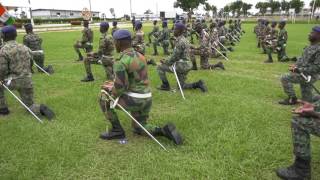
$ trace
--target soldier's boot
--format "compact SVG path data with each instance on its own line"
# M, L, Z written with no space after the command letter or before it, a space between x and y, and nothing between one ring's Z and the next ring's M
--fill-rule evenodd
M0 111L0 116L5 116L10 114L10 112L8 108L1 108Z
M83 57L81 53L78 53L78 57L79 57L77 61L83 61L84 58Z
M169 82L165 82L163 81L161 86L156 88L159 90L166 91L170 91L171 90Z
M175 125L171 123L167 123L163 128L158 128L155 130L159 132L155 132L155 136L157 136L157 133L163 136L164 136L170 140L171 140L177 145L181 145L183 142L183 140L180 134L176 129Z
M52 74L54 73L54 70L52 65L49 65L44 69L47 73Z
M235 43L233 42L230 43L232 44L230 45L235 46Z
M151 55L156 56L158 56L159 55L157 49L158 48L154 48L154 53Z
M222 62L218 62L218 63L210 66L210 69L214 69L219 68L223 70L225 70L225 67L223 63Z
M268 60L264 61L264 63L273 63L272 55L269 53L268 54Z
M196 61L192 61L192 70L198 70Z
M155 61L153 60L155 59L149 59L151 60L147 61L147 64L150 65L156 66L157 65Z
M194 83L193 84L193 88L196 89L198 88L199 89L203 92L204 92L204 93L208 91L208 90L203 80L199 80L198 82Z
M45 116L45 117L49 119L47 120L52 120L55 116L55 114L50 108L45 105L41 104L40 107L40 111L41 115Z
M298 103L298 102L296 97L289 97L289 98L279 101L278 103L282 105L294 105Z
M294 57L289 60L295 62L298 60L297 57Z
M229 50L227 51L233 52L235 50L231 47L226 48Z
M290 166L286 168L281 168L276 170L276 172L277 176L283 179L288 180L310 180L311 178L311 169L310 160L305 160L301 158L297 157L294 163Z
M100 138L105 140L120 139L124 139L126 137L125 132L122 127L119 121L115 122L110 123L112 124L112 129L111 129L107 132L100 134Z
M223 56L227 57L227 53L225 52L221 53L223 54Z
M94 78L92 74L88 74L85 78L80 81L83 82L89 82L94 81Z

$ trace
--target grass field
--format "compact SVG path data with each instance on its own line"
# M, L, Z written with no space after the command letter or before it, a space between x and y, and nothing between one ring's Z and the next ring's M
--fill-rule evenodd
M278 106L277 101L285 97L280 85L279 79L280 75L287 72L288 63L263 64L266 57L256 47L256 40L252 31L254 24L242 25L247 32L229 57L231 61L225 62L227 71L192 71L189 76L189 81L203 79L208 85L209 93L204 94L197 90L185 92L187 100L183 101L179 93L158 92L155 87L161 84L155 68L151 65L149 69L153 93L153 108L151 113L150 123L162 125L168 121L174 122L182 134L185 140L184 145L177 147L165 138L160 138L161 142L168 148L170 152L165 152L149 138L136 136L131 133L131 122L126 115L120 112L120 119L127 132L129 143L121 146L117 141L103 141L98 138L99 134L106 130L106 123L98 105L99 87L105 79L102 67L97 65L93 65L93 70L96 80L92 83L80 83L85 74L83 64L73 62L76 57L72 45L80 36L80 32L57 32L40 34L44 40L44 47L46 54L46 64L53 64L56 72L51 78L37 72L33 77L35 88L36 101L46 104L53 108L57 116L53 122L38 123L7 93L11 115L7 117L0 117L0 179L163 179L239 179L243 180L260 179L277 179L274 173L275 168L289 165L292 161L291 130L290 131L291 107ZM292 56L299 56L307 43L307 37L312 25L289 25L287 29L289 33L288 54ZM320 179L320 140L313 137L313 179ZM174 76L169 75L171 84L175 85ZM94 42L98 42L99 36L96 30ZM151 31L149 26L145 32ZM149 48L147 54L152 54ZM18 39L21 43L21 34Z

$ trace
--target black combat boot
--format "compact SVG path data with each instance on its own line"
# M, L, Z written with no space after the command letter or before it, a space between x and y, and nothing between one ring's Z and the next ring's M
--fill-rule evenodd
M233 42L230 43L232 44L230 45L235 46L235 43Z
M227 53L225 52L221 53L223 54L223 56L227 57Z
M219 68L223 70L225 70L225 68L222 62L218 62L217 64L213 65L212 64L210 68L213 69Z
M231 47L226 48L229 50L227 51L233 52L235 50Z
M290 97L288 98L278 102L279 104L284 105L294 105L298 103L297 100L297 98L295 97Z
M125 132L122 127L119 121L118 121L111 123L112 125L112 129L111 129L107 132L101 134L100 137L100 138L105 140L120 139L124 139L126 137Z
M157 49L154 49L154 53L151 55L155 56L158 56L159 55Z
M171 140L177 145L181 145L183 142L182 138L178 131L176 129L175 125L171 123L167 123L163 128L156 128L152 133L152 135L157 136L164 136L170 140Z
M10 114L10 112L8 108L1 108L0 111L0 116L5 116Z
M166 91L170 91L171 90L170 86L168 82L162 82L162 85L159 87L156 88L159 90Z
M55 114L50 108L45 105L41 104L40 107L40 111L41 115L42 115L48 118L48 120L52 120L55 116Z
M81 53L78 54L79 59L76 61L83 61L83 57Z
M88 74L85 78L80 81L83 82L89 82L94 81L94 78L92 74Z
M46 72L50 74L53 74L54 72L53 66L52 65L48 65L45 69Z
M289 60L295 62L298 60L297 57L294 57Z
M281 168L276 170L276 173L279 178L286 180L310 180L311 178L311 164L310 166L311 161L309 160L305 160L301 158L297 157L293 165L290 166L286 168Z
M193 61L192 64L192 70L198 70L197 65L197 63Z
M199 88L203 93L204 91L204 93L208 91L208 90L203 80L199 80L199 81L193 84L193 88L196 88L194 89Z
M147 61L147 64L150 65L156 66L157 65L155 61L153 60L155 59L149 59L151 60Z

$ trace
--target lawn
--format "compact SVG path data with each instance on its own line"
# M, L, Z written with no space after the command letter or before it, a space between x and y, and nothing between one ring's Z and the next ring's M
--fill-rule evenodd
M235 52L229 55L230 62L224 61L227 71L192 71L189 75L189 81L203 80L207 83L209 92L204 94L197 90L185 91L186 100L182 100L180 92L160 92L155 88L161 83L154 66L148 66L153 95L153 106L150 116L150 123L162 125L169 121L175 123L184 138L184 145L178 147L163 137L158 139L170 150L165 152L149 138L136 136L131 133L131 121L124 113L120 113L120 119L128 135L128 144L122 145L115 141L103 141L98 138L99 134L107 129L106 123L98 105L99 87L105 80L103 68L98 65L93 65L93 72L96 80L92 83L81 83L80 81L85 75L83 64L74 62L76 56L72 45L80 36L80 32L54 32L42 33L47 64L53 64L57 73L50 77L37 73L33 75L36 102L48 104L56 113L56 119L52 122L39 123L30 115L7 93L7 97L11 114L7 117L0 117L0 179L189 179L241 179L245 180L258 179L277 179L274 172L276 168L289 165L293 158L292 152L290 122L291 118L291 107L278 106L277 101L286 97L282 91L279 80L281 75L287 72L288 63L263 64L266 58L256 46L255 36L252 32L254 24L243 24L246 33L235 48ZM288 56L299 56L308 43L307 36L313 25L288 25L289 38L288 47ZM313 179L320 179L320 140L313 137ZM98 31L95 31L95 50L99 39ZM173 75L169 75L170 82L174 87L176 83ZM152 28L148 26L144 30L148 33ZM153 54L150 47L147 54ZM165 57L156 57L157 61ZM20 43L22 35L18 35Z

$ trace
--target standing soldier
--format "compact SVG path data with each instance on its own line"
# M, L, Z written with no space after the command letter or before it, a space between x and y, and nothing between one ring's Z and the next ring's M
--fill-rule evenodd
M169 46L170 32L168 28L167 21L163 21L162 26L163 30L160 33L160 35L158 39L157 39L153 42L154 54L158 54L157 47L160 43L161 43L165 55L169 55L169 51L168 50Z
M266 45L266 52L268 56L268 60L265 61L265 63L272 63L273 61L272 54L274 51L277 44L278 34L278 30L276 29L277 23L278 22L272 22L271 29L270 33L266 36L266 41L265 39Z
M89 53L87 58L85 58L84 63L85 68L87 76L83 79L80 81L85 82L95 81L94 80L94 79L91 68L91 64L93 61L94 57L98 56L100 59L105 71L107 80L113 80L113 72L112 68L114 60L112 53L113 53L114 49L113 41L112 37L107 35L109 27L109 24L106 22L101 22L100 27L101 37L99 43L99 51L96 53Z
M10 89L18 91L20 95L22 102L32 111L37 115L42 115L46 117L50 120L55 116L52 110L50 110L47 106L42 104L38 105L34 103L33 95L34 95L32 79L32 75L30 67L30 63L32 60L32 53L30 49L23 45L16 43L17 32L14 26L6 26L2 28L4 45L0 51L0 115L7 115L10 113L5 99L4 88L2 84L7 80L7 85Z
M93 48L93 32L89 27L89 21L85 20L83 22L84 29L82 31L82 39L74 44L74 48L79 57L78 61L82 61L83 59L83 57L80 51L80 47L81 49L85 49L85 52L88 53L92 52Z
M285 30L286 23L285 21L281 21L279 24L279 28L280 30L278 38L277 52L278 56L278 61L284 62L289 61L289 58L287 57L286 50L286 46L288 38L288 35L286 29Z
M269 22L270 21L266 20L264 21L264 25L262 29L261 36L261 47L263 51L263 55L264 54L268 53L265 51L267 51L266 48L266 43L265 39L266 41L266 37L269 33L270 35L271 29L269 26Z
M182 23L179 22L175 24L174 35L177 38L175 48L172 55L166 61L162 60L161 61L161 65L158 66L157 69L159 76L162 81L162 85L158 88L159 90L170 91L170 86L166 76L166 72L173 73L172 65L176 64L176 70L178 78L179 81L182 88L183 89L194 89L198 88L203 92L207 92L207 88L202 80L197 81L199 82L191 83L186 83L187 76L188 72L192 69L192 63L191 65L189 54L190 56L190 45L188 41L184 36L183 34L186 28L186 26Z
M313 28L312 32L309 35L310 46L306 47L301 57L297 61L294 65L290 65L290 73L286 74L281 77L281 81L284 92L288 95L288 98L284 100L279 102L279 104L286 105L293 105L297 103L297 98L293 87L293 83L300 84L301 92L302 96L302 100L308 102L312 102L312 85L316 82L320 72L320 26L318 26ZM306 80L303 76L308 77L310 76L312 78L310 80Z
M47 72L51 74L53 73L53 69L51 65L47 66L49 67L44 67L44 60L45 58L44 53L42 47L42 40L38 35L33 32L33 28L31 24L27 24L23 27L25 27L26 34L23 38L23 44L29 48L31 49L33 55L33 59L38 66L41 66L38 69L39 72L42 72L41 68ZM31 71L33 71L32 69L33 61L31 63Z
M109 92L114 99L118 99L117 103L124 107L148 132L155 136L164 136L171 140L178 145L182 144L182 138L172 123L167 124L162 128L147 123L152 103L152 97L146 61L143 55L137 52L132 48L131 35L128 30L117 30L113 36L115 43L116 50L121 54L120 60L116 61L114 65L115 81L113 82L113 86L109 87L103 86L105 90ZM125 132L122 127L114 108L112 108L110 100L102 95L100 99L100 106L106 118L110 121L112 128L107 132L100 135L101 139L109 140L114 139L120 139L125 138ZM133 132L138 135L143 135L144 133L142 129L133 121Z
M113 34L113 33L119 29L117 26L117 21L113 21L112 25L113 25L111 33L112 36Z
M276 174L282 179L289 180L311 180L311 154L310 135L314 135L320 138L320 101L318 101L313 104L306 102L301 101L302 106L297 108L292 112L297 115L292 117L291 125L293 146L293 153L295 157L294 163L290 166L285 168L281 168L276 170Z
M152 42L152 38L151 40L152 35L154 37L153 41L156 41L157 37L158 39L159 33L159 26L157 24L157 20L153 21L153 28L152 30L148 35L149 44L153 43ZM157 55L159 54L155 54L155 53L152 55Z

